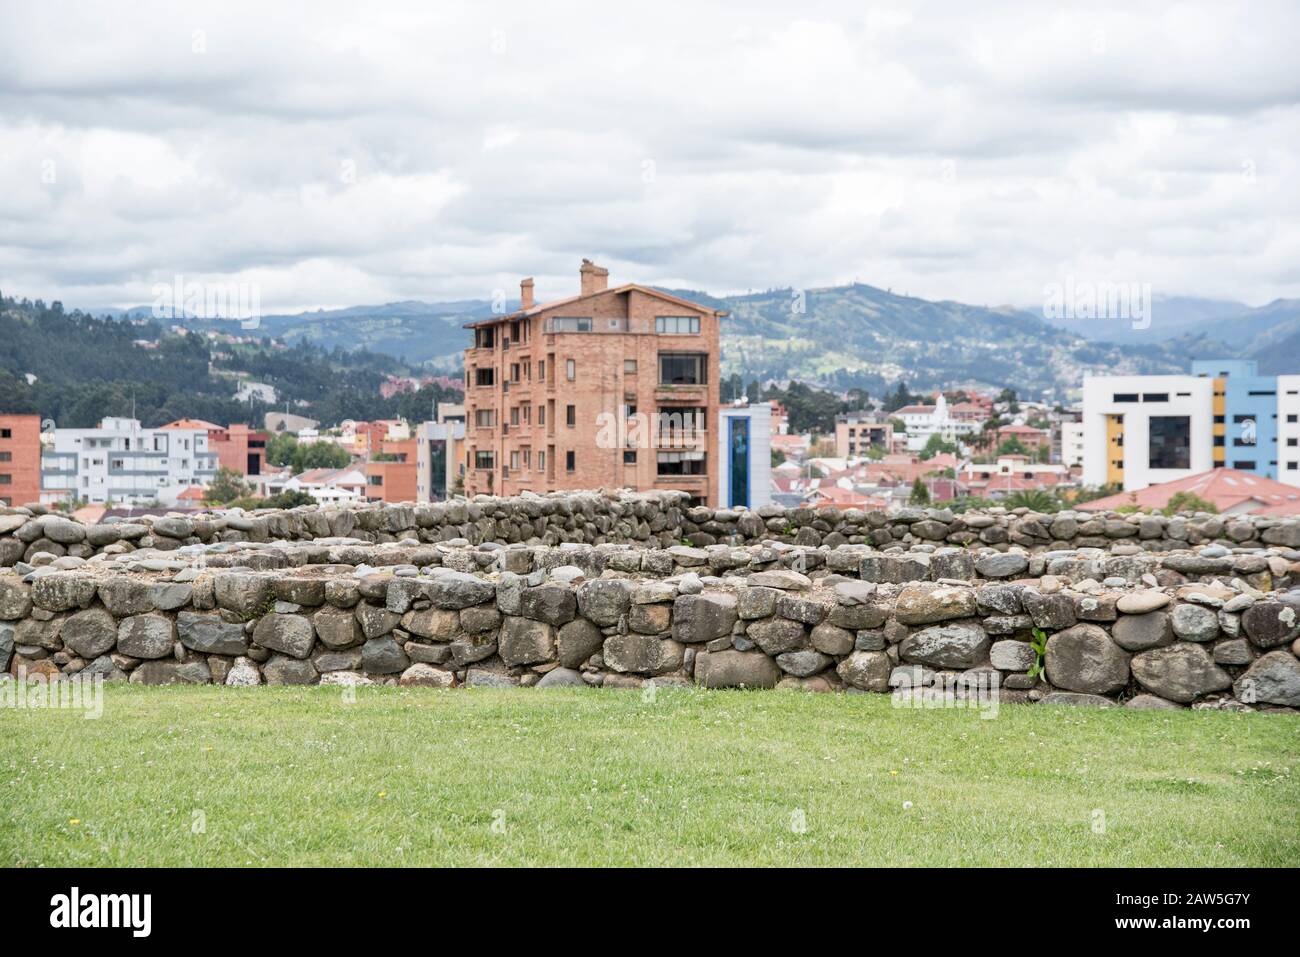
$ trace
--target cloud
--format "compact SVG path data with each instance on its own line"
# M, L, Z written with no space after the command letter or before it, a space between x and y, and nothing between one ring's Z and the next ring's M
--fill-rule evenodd
M651 10L596 3L386 4L378 12L351 4L145 3L107 11L92 3L32 3L10 13L0 48L0 290L87 307L143 303L152 284L174 278L259 282L264 309L275 311L401 299L483 298L535 275L539 298L571 294L582 256L610 265L612 278L724 292L862 281L930 298L1032 304L1060 277L1151 282L1155 291L1262 301L1300 294L1294 263L1300 242L1300 80L1290 48L1300 13L1288 4L1179 3L1165 11L1123 3L1078 5L921 3L890 9L810 1L796 7L765 1L736 8L666 1Z

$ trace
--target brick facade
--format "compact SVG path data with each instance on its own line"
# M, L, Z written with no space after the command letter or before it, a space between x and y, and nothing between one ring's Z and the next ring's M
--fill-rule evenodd
M7 415L0 415L0 504L17 506L40 501L41 473L40 417L36 415Z
M474 346L466 350L466 494L514 495L521 492L626 487L638 490L680 489L707 505L713 503L719 398L719 318L726 314L634 283L608 290L607 271L584 260L578 297L534 305L531 279L521 282L521 311L468 325L475 335Z

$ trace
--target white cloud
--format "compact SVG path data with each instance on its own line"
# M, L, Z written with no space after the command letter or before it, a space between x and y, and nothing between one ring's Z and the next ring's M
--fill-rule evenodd
M1157 293L1232 297L1255 303L1298 295L1300 82L1291 47L1300 14L1288 4L1179 3L1173 6L920 3L894 9L812 1L795 8L773 2L736 7L667 2L650 9L597 3L385 5L378 11L336 1L284 10L253 3L136 4L107 11L91 3L32 4L8 14L0 51L0 290L85 306L138 304L153 282L176 276L258 282L268 311L413 298L483 297L534 274L540 297L570 294L584 255L609 264L613 278L724 291L862 281L932 298L1033 304L1059 276L1151 282Z

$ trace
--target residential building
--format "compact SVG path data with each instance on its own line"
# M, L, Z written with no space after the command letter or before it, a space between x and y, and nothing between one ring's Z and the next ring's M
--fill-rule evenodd
M447 500L460 484L462 488L466 467L464 451L465 427L465 411L463 405L441 404L436 408L437 420L421 423L416 430L417 452L416 501L422 503Z
M1196 360L1189 375L1086 377L1083 395L1084 456L1083 482L1087 485L1116 484L1130 492L1196 475L1213 468L1228 468L1300 487L1300 375L1261 376L1251 360Z
M771 408L766 402L752 405L722 406L719 411L719 454L717 460L717 503L719 507L738 507L757 508L771 503Z
M1060 423L1061 448L1060 453L1060 461L1068 467L1075 468L1082 467L1084 462L1084 427L1082 421L1071 421L1067 420Z
M837 415L835 429L836 456L842 458L854 458L866 455L869 449L874 446L878 447L888 454L892 449L894 434L893 426L888 417L866 412L853 412Z
M577 296L536 304L532 279L521 281L521 309L466 325L475 338L464 359L466 382L466 495L612 487L685 490L699 503L712 504L716 493L716 441L719 407L719 319L724 313L636 283L608 288L608 271L584 259Z
M788 409L778 400L769 400L770 410L771 435L785 435L789 434Z
M160 427L168 430L207 429L209 449L217 453L219 466L233 470L247 477L260 477L264 471L266 447L269 436L266 432L253 430L244 424L234 424L224 427L203 420L191 419L181 419Z
M417 501L417 438L406 439L384 440L378 450L364 466L366 481L366 501L392 504Z
M997 443L999 447L1008 442L1014 440L1029 453L1036 453L1045 446L1050 449L1051 441L1051 435L1050 431L1022 424L1011 424L1002 426L997 429Z
M994 463L967 462L961 466L957 476L973 495L989 498L998 498L1017 491L1050 490L1070 482L1069 470L1066 465L1040 463L1027 456L1018 455L999 455Z
M11 506L39 502L41 489L41 419L36 415L2 414L0 418L0 505Z
M136 418L108 417L95 429L55 429L42 454L42 501L81 500L96 504L108 502L138 504L155 501L173 505L188 486L209 484L218 467L218 454L209 447L207 425L176 428L144 429Z
M320 504L330 505L356 503L366 499L367 478L364 469L358 465L351 465L340 469L313 469L292 476L282 482L268 481L268 492L273 495L283 491L301 491L310 495Z

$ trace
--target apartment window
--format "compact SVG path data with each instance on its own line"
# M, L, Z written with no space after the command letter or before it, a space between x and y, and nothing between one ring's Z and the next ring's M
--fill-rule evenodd
M635 374L637 371L637 360L631 359L624 360L624 370L625 374Z
M1155 416L1150 418L1149 447L1149 467L1155 469L1190 469L1190 416Z
M495 370L492 368L475 368L475 384L479 386L491 386L495 384Z
M705 475L705 456L703 452L689 451L662 451L657 453L657 474L662 476L681 475Z
M1225 437L1220 435L1213 436L1213 445L1216 447L1223 447L1225 444Z
M368 476L367 477L367 484L373 486L381 486L383 483L383 476L377 474Z
M574 450L570 450L565 452L566 460L566 471L571 472L575 471L576 465L576 454Z
M1287 470L1297 470L1298 467L1300 467L1300 462L1292 461L1287 463Z
M537 471L545 471L546 454L545 451L539 450L537 458Z
M637 452L632 450L625 450L623 454L623 460L624 464L636 464L637 460Z
M551 320L551 331L555 333L588 332L592 331L592 319L588 317L556 317Z
M1169 401L1169 397L1168 393L1147 393L1142 396L1143 402L1165 403Z
M510 408L510 424L517 427L520 423L520 410L518 406Z
M12 476L7 473L0 473L0 485L7 485L12 484Z
M1300 419L1296 414L1288 414L1286 419L1287 423L1297 423Z
M496 414L494 409L481 409L475 411L475 427L488 428L495 426L496 422Z
M525 470L531 467L531 449L527 448L522 450L523 466Z
M545 360L539 360L537 364L538 368L537 374L539 381L544 381L545 377Z
M1294 438L1287 438L1287 447L1297 447L1297 445L1300 445L1300 439Z
M572 427L576 426L576 405L566 405L566 424L568 427Z
M576 360L572 359L566 359L566 378L570 381L576 380Z
M1139 400L1139 395L1136 393L1115 393L1113 396L1113 403L1137 403Z
M495 330L490 327L475 330L476 342L476 346L480 348L493 348L495 343Z
M698 385L707 383L707 368L708 356L704 354L672 353L661 353L659 357L660 377L660 384L677 384Z
M0 451L0 462L8 462L12 460L12 453L8 451Z
M492 469L494 466L494 454L489 451L475 451L475 468L480 469Z
M516 470L520 469L520 455L519 451L512 451L510 454L510 468Z
M1253 471L1256 467L1256 460L1237 460L1233 462L1233 468L1238 470Z
M545 425L546 417L546 410L545 406L539 405L538 412L538 418L537 420L539 425Z
M0 439L8 439L12 438L12 430L8 428L0 429Z
M1226 417L1223 415L1213 415L1213 424L1224 424L1226 421Z
M517 383L521 381L521 369L519 363L512 363L510 367L510 378L512 382Z
M655 319L656 327L656 333L672 335L695 335L700 333L700 317L688 316L660 316Z
M110 468L120 470L124 469L124 459L111 459L110 462Z

